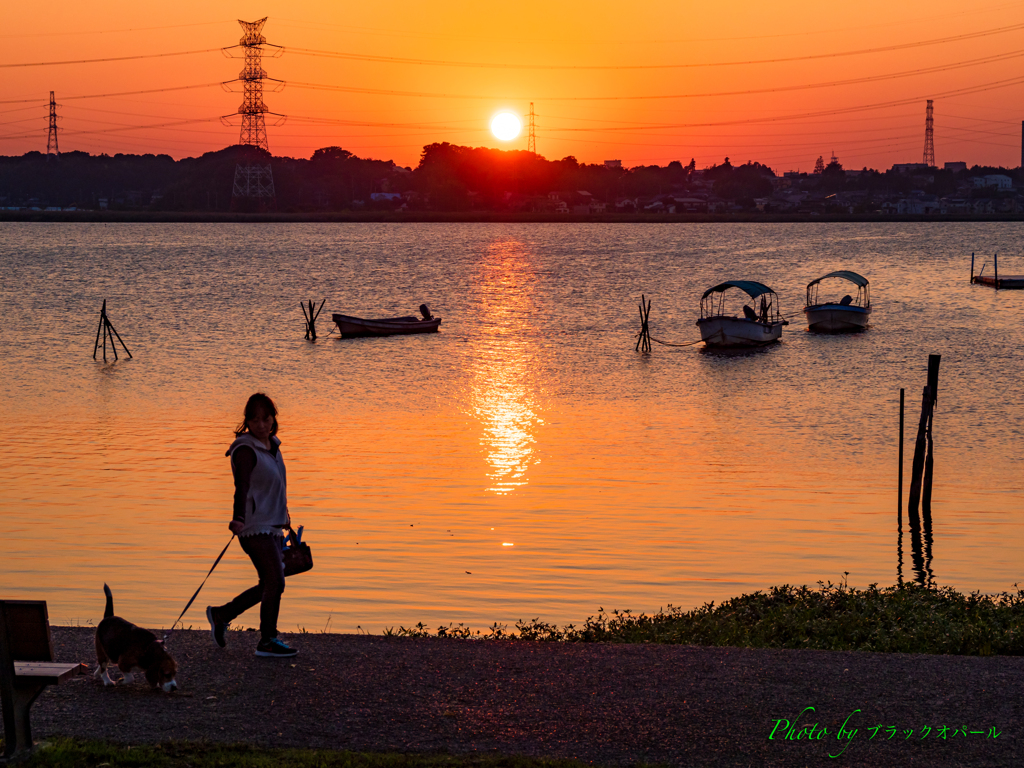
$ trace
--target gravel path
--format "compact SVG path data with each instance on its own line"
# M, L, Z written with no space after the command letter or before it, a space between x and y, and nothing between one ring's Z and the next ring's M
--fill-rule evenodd
M986 658L647 645L566 644L385 638L359 635L292 635L288 640L302 651L294 660L255 658L256 633L231 632L227 650L214 647L207 632L179 631L168 644L179 663L178 693L153 693L143 682L107 689L89 675L46 691L33 708L34 737L61 735L139 743L177 739L361 750L476 752L572 758L607 766L644 762L686 766L1023 766L1024 657ZM54 627L57 660L95 663L92 629ZM807 705L817 709L802 716L799 724L828 728L821 740L783 740L784 726L769 740L776 719L794 720ZM843 755L831 760L844 746L835 736L839 725L857 708L847 727L858 729ZM986 734L952 735L954 727ZM950 727L945 740L937 736L942 725ZM872 740L870 728L883 725ZM925 725L933 733L921 739ZM993 726L1001 735L987 736Z

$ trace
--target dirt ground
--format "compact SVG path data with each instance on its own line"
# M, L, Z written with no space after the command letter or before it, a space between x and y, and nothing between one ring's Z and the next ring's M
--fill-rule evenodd
M256 633L230 632L227 650L215 647L206 631L178 631L167 644L179 664L178 693L153 692L139 676L133 685L106 688L89 674L44 692L31 711L35 739L57 735L98 738L129 744L190 740L379 751L517 754L569 758L609 766L649 763L688 766L1004 766L1023 765L1024 657L987 658L644 645L569 644L392 638L360 635L302 634L285 638L302 652L290 660L255 658ZM56 660L95 663L92 629L54 627ZM853 738L837 738L843 722ZM796 722L787 739L786 721Z

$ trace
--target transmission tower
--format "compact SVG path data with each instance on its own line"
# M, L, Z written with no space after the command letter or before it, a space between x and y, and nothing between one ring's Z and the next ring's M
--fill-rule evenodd
M58 129L57 124L58 118L56 110L57 105L55 102L54 92L51 90L49 104L49 129L47 145L47 160L51 155L59 158L60 154L58 146Z
M267 17L254 22L238 21L244 33L238 45L244 49L244 67L238 78L243 84L243 100L237 111L242 117L239 144L247 148L240 163L236 164L232 196L232 208L255 206L259 211L275 207L276 197L270 162L264 114L269 111L263 101L263 81L268 75L262 68L263 45L268 43L261 33Z
M535 127L535 120L534 105L531 101L530 106L528 132L528 152L536 154Z
M935 159L933 135L933 100L928 99L927 102L926 116L925 139L923 158L923 163L929 167L935 167Z

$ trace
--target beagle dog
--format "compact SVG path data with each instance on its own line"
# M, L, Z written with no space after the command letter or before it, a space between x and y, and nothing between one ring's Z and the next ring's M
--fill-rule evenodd
M104 617L97 628L95 638L98 666L93 676L102 679L105 686L116 684L108 675L107 666L113 662L123 674L123 684L133 683L134 676L131 670L137 668L142 669L147 680L153 688L161 687L164 692L176 691L176 663L153 633L114 615L112 593L108 586L104 584L106 599Z

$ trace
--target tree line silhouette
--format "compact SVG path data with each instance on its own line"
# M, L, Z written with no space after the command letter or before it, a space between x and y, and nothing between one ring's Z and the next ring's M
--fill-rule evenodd
M753 208L756 199L772 195L776 180L771 167L755 161L733 166L729 159L698 171L695 161L624 168L616 163L584 164L571 155L555 161L527 151L461 146L445 142L424 145L417 168L403 168L390 161L362 158L336 145L316 150L309 159L270 156L276 191L276 210L283 212L407 209L445 211L494 210L585 210L590 202L628 212L662 195L724 200L738 208ZM252 148L235 146L176 161L167 155L65 153L55 158L33 151L21 156L0 156L0 208L64 208L169 211L231 211L235 167ZM818 174L805 174L797 183L822 195L854 189L890 194L908 192L917 182L910 175L863 170L852 178L835 159ZM934 170L928 191L943 195L956 187L953 172Z
M298 211L406 208L456 211L473 209L498 210L525 205L553 194L570 198L583 190L599 201L669 194L685 188L696 172L695 162L622 168L611 165L579 163L574 156L552 161L531 152L455 145L446 142L425 145L417 168L403 168L390 161L361 158L337 145L316 150L309 159L271 157L278 211ZM32 151L21 156L0 156L0 207L76 207L88 209L192 211L230 211L235 167L249 148L235 146L176 161L168 155L141 154L92 155L78 150L55 157ZM716 193L734 199L770 194L772 171L756 162L734 168L727 162L703 171L704 178L717 180Z

